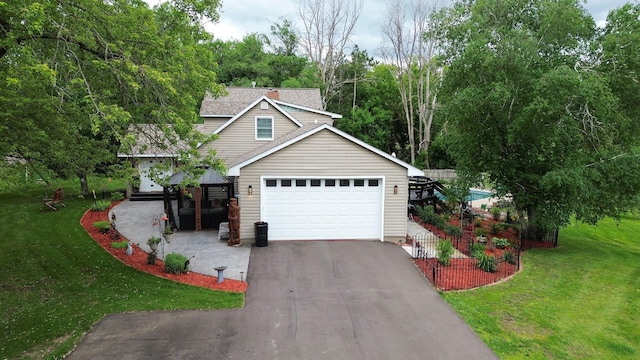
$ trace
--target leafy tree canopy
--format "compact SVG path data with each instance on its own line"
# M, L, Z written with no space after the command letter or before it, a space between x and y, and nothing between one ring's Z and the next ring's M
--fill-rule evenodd
M616 74L598 62L598 57L589 47L596 39L596 28L593 20L577 0L508 0L460 1L440 14L450 18L449 26L440 29L441 40L448 50L447 57L448 67L443 86L444 113L448 122L449 143L456 161L461 170L477 177L486 171L501 195L511 194L517 208L523 211L531 222L546 228L566 225L574 214L580 220L595 222L606 216L615 216L628 209L636 207L640 188L640 162L638 158L638 145L637 113L620 111L628 101L622 97L626 89L612 90L614 84L624 84L629 75ZM617 31L604 40L623 39ZM620 21L631 37L630 22ZM640 55L637 45L633 51L636 60ZM612 47L605 42L603 47L605 54ZM629 65L633 56L626 56Z
M151 10L142 0L93 1L89 0L17 0L10 3L0 2L0 70L4 82L0 88L0 136L4 139L0 147L1 155L14 155L56 171L60 174L74 174L85 180L86 175L113 161L120 144L126 150L141 140L127 134L131 128L141 124L152 124L163 132L141 132L147 143L162 149L175 151L187 170L204 163L221 168L212 154L204 158L199 157L193 145L207 140L191 126L199 119L199 104L205 92L219 93L223 89L216 85L213 58L205 45L212 40L199 23L207 19L216 20L220 0L177 0L165 2ZM83 184L83 193L88 190Z

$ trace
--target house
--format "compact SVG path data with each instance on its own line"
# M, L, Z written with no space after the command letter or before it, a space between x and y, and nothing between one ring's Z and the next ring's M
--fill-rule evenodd
M277 89L228 87L228 95L214 99L208 94L203 101L200 112L204 123L198 126L202 132L218 134L218 139L200 146L198 150L204 153L213 148L226 163L230 180L234 181L240 208L240 238L245 242L255 240L254 223L264 221L268 223L268 241L295 240L371 239L396 242L405 238L408 191L408 178L412 176L424 176L422 171L333 127L333 121L342 116L323 110L319 89Z

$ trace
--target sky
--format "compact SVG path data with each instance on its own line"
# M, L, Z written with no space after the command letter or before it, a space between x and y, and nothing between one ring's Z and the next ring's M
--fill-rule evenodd
M286 18L292 21L295 26L297 16L295 4L295 0L222 0L222 9L220 15L220 21L216 24L207 24L206 29L218 39L225 40L241 40L247 34L255 32L270 35L270 26L274 23L282 23L282 18ZM353 35L352 42L358 45L360 49L365 49L370 56L377 57L383 40L383 36L380 29L385 17L385 11L390 0L364 0L364 5ZM639 0L587 0L585 6L599 26L603 26L609 11L628 2L635 2ZM151 4L156 3L162 0L147 0ZM349 53L350 49L345 50Z

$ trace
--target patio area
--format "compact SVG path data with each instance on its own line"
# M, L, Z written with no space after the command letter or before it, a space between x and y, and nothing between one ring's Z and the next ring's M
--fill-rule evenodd
M173 252L181 254L189 258L191 271L208 275L217 276L216 266L228 266L224 273L224 278L246 281L252 244L246 244L236 247L227 246L227 240L218 240L218 230L203 230L199 231L177 231L171 243L162 242L157 251L159 259L164 259L165 255ZM116 225L119 232L130 241L137 245L146 252L151 251L146 240L152 236L160 236L160 227L154 224L160 219L163 211L163 201L133 201L125 200L110 211L109 218L112 214L116 215Z

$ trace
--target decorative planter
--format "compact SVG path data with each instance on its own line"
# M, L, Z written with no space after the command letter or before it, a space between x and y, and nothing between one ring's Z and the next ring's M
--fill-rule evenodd
M149 245L151 250L155 251L156 249L157 251L158 245L157 243L152 243L150 244Z
M171 243L172 239L174 235L173 233L169 234L163 234L164 237L166 242L169 243Z

